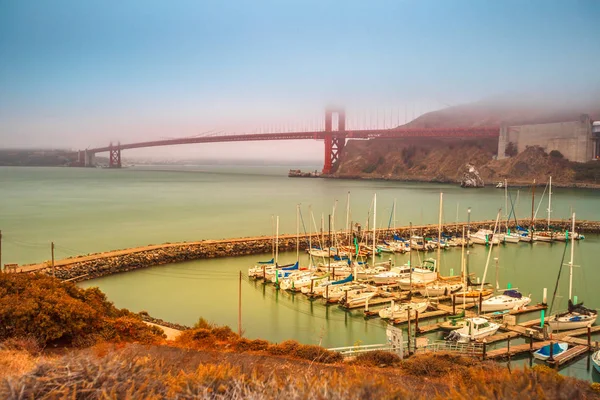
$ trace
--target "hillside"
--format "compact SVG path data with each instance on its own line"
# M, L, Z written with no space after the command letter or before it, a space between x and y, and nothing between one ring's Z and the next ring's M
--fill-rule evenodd
M600 187L600 163L590 162L586 164L572 163L559 157L551 157L540 148L532 147L511 158L503 160L494 160L497 153L498 139L489 139L402 138L404 139L376 139L368 141L349 140L334 171L333 177L438 182L459 182L467 163L474 165L487 185L506 179L515 184L531 184L534 178L539 182L545 182L550 174L558 185L571 186ZM471 104L456 106L425 114L405 126L411 127L430 128L459 126L468 127L551 123L578 120L583 113L600 120L600 105L598 101L569 105L530 104L526 102L512 101L487 100Z

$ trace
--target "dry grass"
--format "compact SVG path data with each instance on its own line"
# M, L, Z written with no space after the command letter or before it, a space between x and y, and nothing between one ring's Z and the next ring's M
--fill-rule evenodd
M434 372L437 376L414 376L423 373L405 361L400 368L376 369L344 364L332 366L297 360L243 353L188 350L174 347L129 345L121 346L105 345L86 350L78 350L60 359L41 359L34 369L21 369L22 375L2 380L0 384L0 399L36 399L40 398L63 399L160 399L167 398L190 399L393 399L487 399L543 398L548 399L595 399L599 395L589 383L561 376L551 369L538 367L510 372L497 364L468 363L460 358L448 358L441 363L456 361L465 368L466 374L445 369ZM428 364L433 357L418 355L411 362ZM96 354L99 347L108 352L102 355Z
M0 380L12 376L21 376L31 371L35 366L39 358L33 356L26 351L18 350L0 350Z

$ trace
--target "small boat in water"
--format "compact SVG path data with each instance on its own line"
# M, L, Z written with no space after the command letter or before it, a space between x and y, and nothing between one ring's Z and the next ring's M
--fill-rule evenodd
M537 359L544 361L548 360L550 356L551 348L552 345L552 356L554 357L564 352L568 349L568 343L552 343L554 344L544 346L533 353L533 356Z
M592 362L594 366L594 368L599 374L600 372L600 350L597 350L592 356Z

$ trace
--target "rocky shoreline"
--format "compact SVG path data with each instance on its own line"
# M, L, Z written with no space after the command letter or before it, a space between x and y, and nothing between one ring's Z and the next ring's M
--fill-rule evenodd
M137 252L134 248L130 253L104 257L100 253L96 259L81 261L74 257L71 262L53 268L47 264L31 273L41 273L49 275L54 275L59 279L77 282L148 267L209 258L241 256L247 255L270 254L272 250L273 237L263 237L261 238L235 239L219 241L209 241L193 243L167 244L163 247ZM576 227L577 231L581 233L600 233L600 222L578 221ZM296 249L296 237L287 236L279 239L279 251L290 251ZM437 225L427 225L413 228L415 234L431 237L437 235ZM481 222L472 222L470 226L471 232L481 228L493 229L495 221L485 221ZM555 229L561 230L570 229L570 220L555 220L551 222ZM465 223L445 225L443 231L449 234L460 232ZM394 229L398 234L406 238L411 235L408 226ZM300 238L300 248L303 252L308 246L308 237L303 234ZM314 234L312 238L313 243L317 243L318 235ZM379 235L385 234L390 230L384 229L379 231ZM523 219L520 223L526 226L528 221ZM371 235L370 231L362 234ZM514 221L510 224L514 227Z

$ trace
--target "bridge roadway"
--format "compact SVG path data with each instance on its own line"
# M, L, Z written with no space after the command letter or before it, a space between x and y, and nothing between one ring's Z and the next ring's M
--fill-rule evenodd
M205 136L159 140L109 146L87 149L88 153L96 153L107 152L118 147L122 150L151 147L187 144L224 142L251 141L290 140L325 140L329 135L346 139L366 139L385 138L389 139L407 137L499 137L499 127L475 127L473 128L402 128L371 130L322 131L314 131L279 133L243 134L223 135Z
M143 246L126 249L109 251L86 255L72 257L55 261L55 267L67 267L70 265L85 262L105 259L156 250L185 246L220 244L230 244L257 241L275 241L275 236L260 236L256 237L249 237L213 240L207 240L187 242L169 243ZM470 226L473 231L481 227L492 228L496 220L486 220L482 221L477 221L453 223L448 223L441 226L447 232L458 232L464 227ZM600 232L600 221L589 221L581 220L577 222L578 231L582 233L593 232ZM49 260L41 263L19 266L16 271L26 273L45 269L50 267ZM415 234L437 232L438 224L429 224L427 225L414 225L412 229ZM409 234L411 227L407 226L386 229L377 229L378 234L383 234L389 232L397 232L401 234ZM557 220L551 220L551 225L556 226L571 226L568 220ZM279 236L279 240L295 240L296 234L285 234ZM310 236L316 241L322 234L313 232ZM300 234L300 241L306 241L310 235ZM346 235L348 231L337 231L336 235ZM519 223L526 225L529 221L523 220ZM369 235L373 231L364 231ZM327 237L327 231L323 233Z

